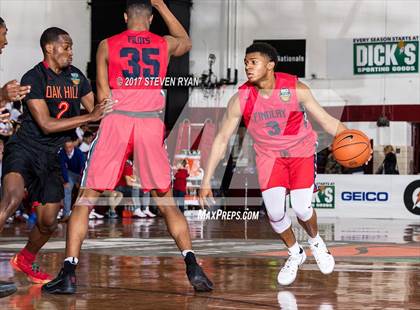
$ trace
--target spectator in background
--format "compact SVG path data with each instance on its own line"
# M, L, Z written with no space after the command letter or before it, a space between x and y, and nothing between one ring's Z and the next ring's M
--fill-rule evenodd
M10 113L10 118L11 120L16 122L22 114L21 110L22 106L21 102L19 101L18 101L10 104L10 109L9 107Z
M399 174L399 172L396 155L394 151L394 149L392 145L388 145L384 147L384 152L385 156L384 160L377 170L376 174Z
M82 143L85 131L89 131L89 126L86 124L84 124L79 127L78 126L75 130L78 140L78 145Z
M152 213L149 209L149 205L147 204L144 210L141 209L142 203L141 203L143 192L140 187L141 186L134 172L133 163L131 160L127 160L125 164L121 179L117 185L116 190L123 193L124 197L131 198L133 206L134 206L133 217L139 218L150 217L155 217L156 215Z
M178 206L182 213L183 212L184 212L185 197L186 191L187 179L189 175L187 168L187 162L188 161L184 160L178 165L178 169L175 175L175 179L173 187L173 194L177 203Z
M109 205L109 209L107 213L107 217L111 219L117 219L118 217L116 210L116 208L119 204L123 198L123 194L121 192L117 191L105 190L107 191L102 192L101 197L108 197L108 201L107 204ZM90 214L89 218L92 219L97 218L94 214Z
M72 198L72 193L74 186L79 187L80 183L81 176L85 165L85 157L83 153L77 148L75 148L75 143L76 137L73 139L69 139L65 142L64 147L60 150L59 155L60 162L62 173L64 180L64 204L63 215L60 221L66 222L69 218L71 212Z
M92 131L88 130L84 132L83 137L82 143L80 144L79 148L86 157L88 152L89 152L90 146L94 138L94 135Z

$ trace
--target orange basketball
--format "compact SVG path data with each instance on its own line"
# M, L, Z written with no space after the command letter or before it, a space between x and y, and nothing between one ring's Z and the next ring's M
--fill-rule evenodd
M358 130L345 130L335 137L332 146L332 151L335 158L339 164L345 167L350 168L355 168L361 166L367 162L371 155L371 147L369 139L364 133Z

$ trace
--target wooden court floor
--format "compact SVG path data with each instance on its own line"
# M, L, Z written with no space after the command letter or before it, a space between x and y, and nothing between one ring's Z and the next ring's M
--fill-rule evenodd
M194 240L194 247L201 263L216 286L212 293L194 293L185 276L184 264L173 242L169 237L163 219L113 220L96 220L90 222L89 238L85 243L78 272L78 294L70 296L42 295L39 285L31 285L22 274L14 272L7 261L24 245L29 227L24 224L13 224L6 227L0 238L0 279L14 279L18 286L18 293L0 300L0 309L192 309L317 309L321 310L342 309L420 309L420 223L415 221L389 220L354 220L320 219L320 230L336 259L336 268L333 274L326 276L321 274L310 255L292 286L280 287L276 282L277 274L286 257L286 251L270 228L265 217L252 221L199 221L189 218L190 230ZM58 231L46 246L38 260L42 269L55 274L61 266L63 257L65 225L61 224ZM294 224L296 236L307 249L305 233Z

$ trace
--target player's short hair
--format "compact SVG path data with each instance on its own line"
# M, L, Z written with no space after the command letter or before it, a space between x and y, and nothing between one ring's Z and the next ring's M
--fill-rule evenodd
M59 40L59 36L62 35L69 35L66 31L60 28L56 27L52 27L47 29L42 33L40 40L40 44L43 52L45 53L46 49L45 49L47 44L51 43L56 42Z
M5 23L4 19L0 17L0 26L4 26L5 24Z
M274 62L276 66L278 62L278 55L279 57L277 50L271 45L267 43L261 42L256 42L249 46L246 50L246 54L257 52L258 52L266 56L273 62Z
M126 13L127 13L129 17L140 16L145 14L149 16L152 15L153 8L150 0L127 0L126 9Z

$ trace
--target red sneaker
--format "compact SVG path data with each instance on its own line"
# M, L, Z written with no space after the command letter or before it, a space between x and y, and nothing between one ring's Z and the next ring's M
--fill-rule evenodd
M52 276L46 273L41 272L40 269L39 265L35 263L30 263L26 261L22 255L18 254L15 254L10 261L11 266L15 269L15 270L20 271L26 274L29 281L33 283L44 284L50 282L53 278Z

